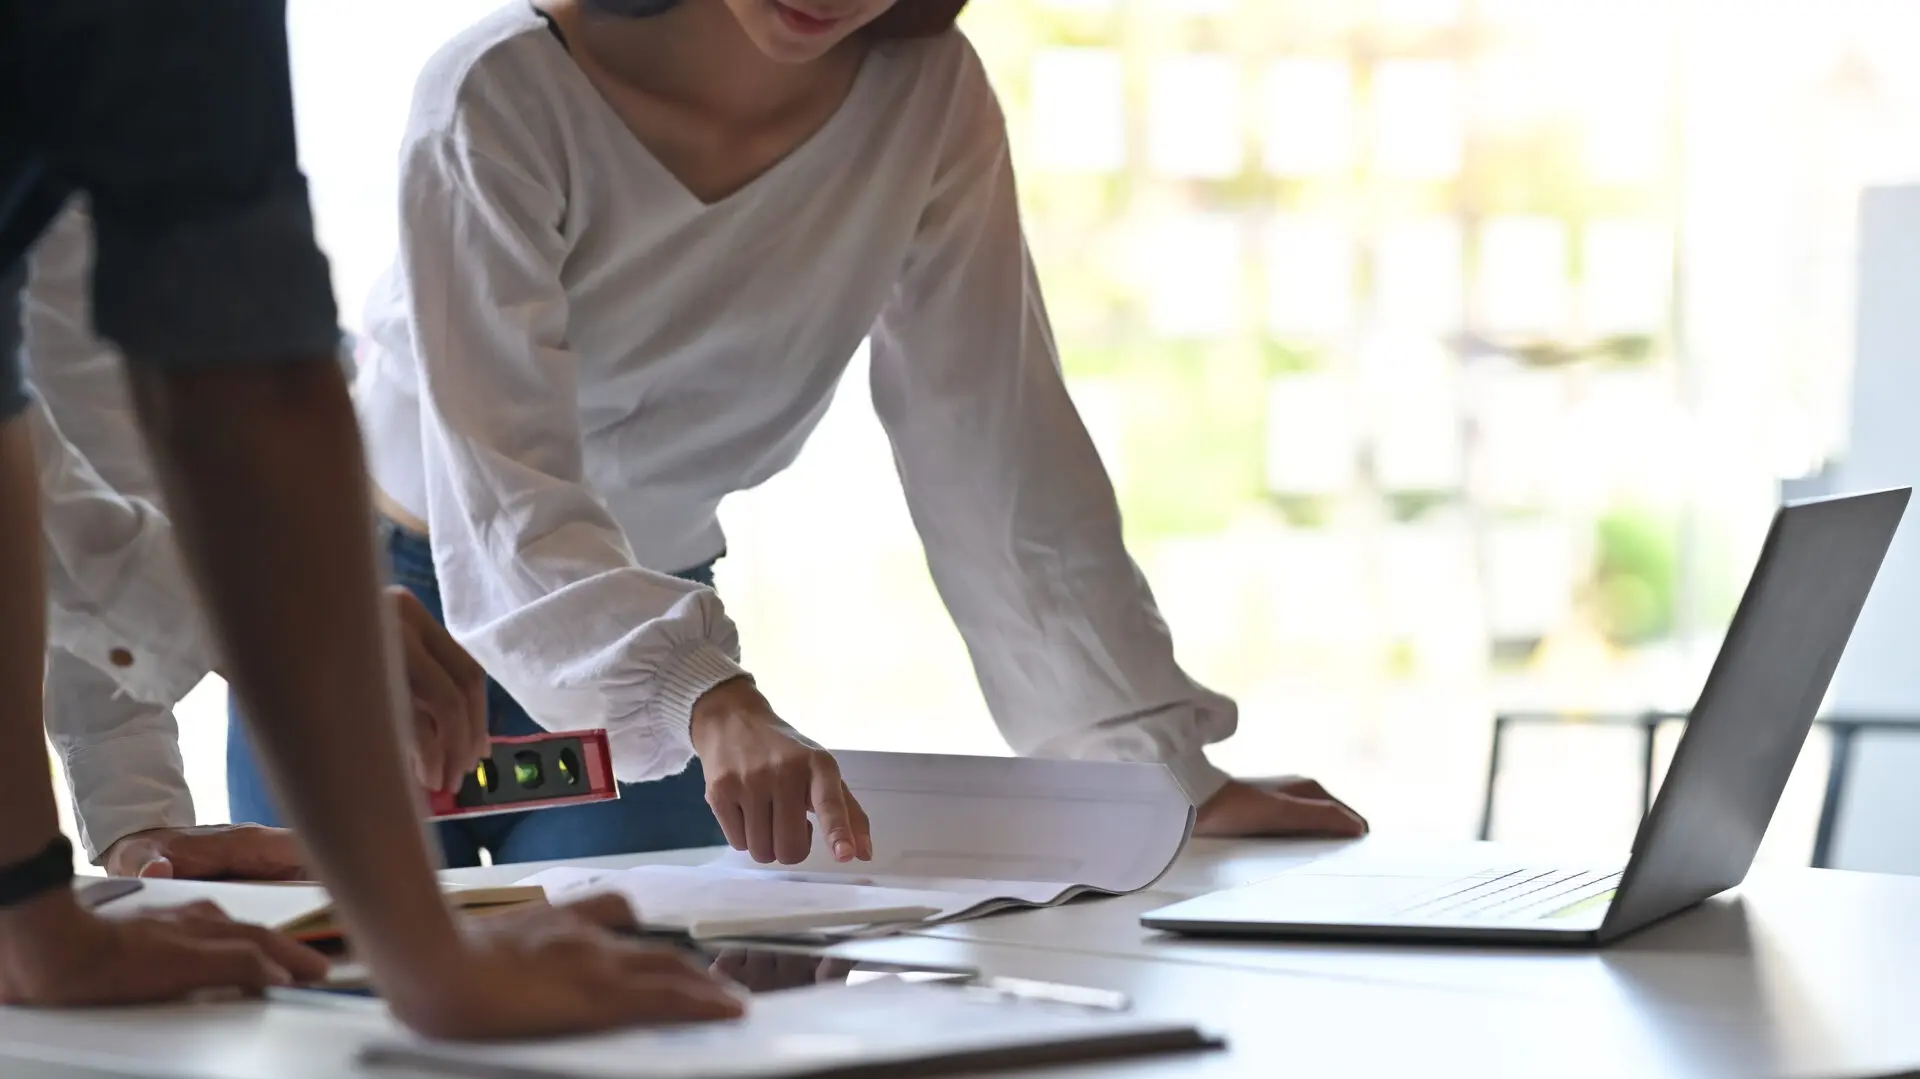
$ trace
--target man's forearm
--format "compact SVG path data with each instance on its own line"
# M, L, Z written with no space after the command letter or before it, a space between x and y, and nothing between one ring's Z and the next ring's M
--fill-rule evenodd
M60 833L49 770L36 764L47 756L40 716L45 646L45 608L37 472L24 418L0 421L0 759L19 763L11 780L0 784L0 856L0 865L11 865L37 854Z
M184 559L198 583L230 678L247 708L272 784L376 971L389 956L422 973L457 947L455 931L431 875L431 861L418 806L405 776L398 723L403 699L390 631L380 599L373 527L361 445L341 366L327 356L307 362L251 366L133 368L135 394Z

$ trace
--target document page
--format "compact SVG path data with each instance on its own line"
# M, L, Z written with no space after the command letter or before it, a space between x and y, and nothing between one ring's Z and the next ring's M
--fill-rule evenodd
M298 883L201 881L163 878L142 878L124 883L137 886L100 904L98 910L118 916L201 901L211 902L236 921L266 926L305 940L327 939L343 935L343 928L336 920L334 907L328 891L318 884ZM462 887L442 885L451 905L468 912L496 909L545 900L539 889L527 887Z
M623 870L601 870L560 867L537 873L521 883L543 887L550 901L557 902L612 891L627 898L647 927L690 930L703 921L741 921L814 911L846 913L848 925L867 924L873 915L902 908L943 910L967 899L943 892L875 887L851 888L843 884L794 881L703 866L652 865Z
M937 909L934 921L982 915L1008 906L1050 905L1084 892L1119 894L1146 888L1166 872L1191 833L1194 809L1167 767L1150 764L858 752L836 753L846 781L872 821L873 860L838 864L818 833L810 857L796 866L761 866L744 852L728 852L707 865L661 874L656 866L633 870L550 870L521 883L544 885L555 899L589 890L620 890L650 919L657 911L672 919L704 901L730 911L766 902L785 910L805 910L810 903L923 905ZM706 891L695 892L689 879L704 880Z
M332 908L329 893L319 885L274 884L141 878L138 891L107 901L99 909L104 913L122 917L149 910L202 901L211 902L236 921L285 930L319 916Z
M857 985L804 988L755 999L746 1018L736 1022L630 1030L613 1034L521 1044L478 1045L396 1040L371 1046L362 1054L362 1065L402 1067L478 1079L767 1079L950 1071L963 1064L985 1069L1211 1047L1217 1044L1188 1024L1144 1019L1123 1013L1038 1004L978 989L882 980Z

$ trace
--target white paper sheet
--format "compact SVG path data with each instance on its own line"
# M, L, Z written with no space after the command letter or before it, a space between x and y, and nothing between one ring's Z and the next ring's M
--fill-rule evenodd
M155 909L203 901L211 902L236 921L276 928L288 926L319 914L331 906L330 894L320 885L282 884L180 880L166 878L142 878L140 890L103 904L100 911L111 916L128 916Z
M983 1067L1073 1058L1060 1047L1079 1044L1085 1056L1110 1056L1156 1049L1199 1048L1209 1043L1192 1026L1096 1010L1041 1005L970 989L885 980L853 986L806 988L756 998L746 1019L729 1023L632 1030L614 1034L516 1045L482 1045L395 1041L371 1046L362 1055L363 1065L394 1065L486 1079L769 1079L784 1076L823 1076L889 1067L889 1074L911 1074L914 1068L969 1059Z
M1164 874L1188 839L1194 818L1191 803L1171 772L1162 765L841 751L836 755L846 782L869 814L875 856L870 862L836 863L819 834L809 859L794 866L760 866L745 852L728 852L706 866L613 870L556 868L522 881L546 887L555 900L596 891L619 891L638 907L643 921L677 927L697 919L829 909L853 910L915 905L936 908L935 921L975 916L1013 905L1050 905L1087 891L1117 894L1144 889Z
M970 905L978 900L942 891L911 891L885 887L850 887L844 882L799 881L712 866L648 865L620 871L563 867L543 871L521 882L545 888L551 901L558 902L613 890L627 898L647 925L656 928L693 929L703 922L741 922L807 912L848 913L847 925L865 924L873 919L858 915L906 907L945 910L958 905Z
M137 890L102 903L97 909L108 916L122 917L156 909L204 901L213 903L233 920L300 934L338 934L330 893L320 884L302 883L201 881L166 878L141 878ZM507 888L442 884L442 888L456 907L477 907L525 901L527 896L506 896Z

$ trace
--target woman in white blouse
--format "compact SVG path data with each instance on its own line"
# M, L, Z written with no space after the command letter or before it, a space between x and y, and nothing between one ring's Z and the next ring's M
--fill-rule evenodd
M1147 585L1123 546L1114 492L1066 391L1019 217L1002 113L975 52L952 25L965 0L537 0L517 0L445 45L420 76L401 156L401 248L395 266L370 300L358 392L376 481L392 521L397 579L417 590L495 679L494 732L606 727L620 779L636 783L619 802L471 822L443 834L449 862L567 857L709 842L724 838L763 861L797 862L812 846L811 814L841 861L869 854L865 820L827 755L783 723L740 664L739 641L708 575L725 548L715 509L728 494L762 483L794 460L862 339L871 339L872 390L936 584L968 647L994 719L1019 753L1168 762L1200 807L1199 830L1215 834L1360 834L1361 819L1308 780L1272 792L1229 781L1202 752L1235 730L1235 706L1182 673ZM264 796L249 800L245 746L233 749L236 819L271 816Z

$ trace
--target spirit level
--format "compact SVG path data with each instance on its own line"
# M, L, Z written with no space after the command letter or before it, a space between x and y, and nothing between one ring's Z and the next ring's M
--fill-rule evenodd
M532 810L616 799L620 796L613 775L607 737L603 730L588 730L515 737L496 737L491 740L491 754L466 776L457 792L431 792L429 801L430 819L436 820Z

